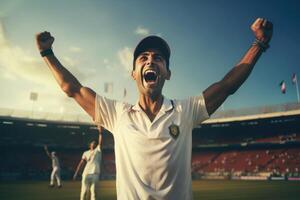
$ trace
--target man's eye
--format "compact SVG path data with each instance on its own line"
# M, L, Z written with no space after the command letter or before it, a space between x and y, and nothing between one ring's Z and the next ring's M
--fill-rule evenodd
M144 61L148 58L145 56L141 56L140 59L142 61Z
M155 59L157 61L161 61L162 59L162 57L160 56L156 56Z

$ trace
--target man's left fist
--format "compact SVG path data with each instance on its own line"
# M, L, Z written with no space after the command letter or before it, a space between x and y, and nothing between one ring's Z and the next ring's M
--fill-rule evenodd
M256 38L257 39L262 42L268 44L272 37L273 29L273 24L269 21L263 18L257 18L255 22L252 24L251 29L253 32Z

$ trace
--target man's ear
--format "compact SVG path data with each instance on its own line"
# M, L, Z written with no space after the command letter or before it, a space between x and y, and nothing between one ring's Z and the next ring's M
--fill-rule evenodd
M168 69L167 71L166 80L170 80L171 76L171 71Z
M134 70L131 71L131 76L133 80L136 80L136 71Z

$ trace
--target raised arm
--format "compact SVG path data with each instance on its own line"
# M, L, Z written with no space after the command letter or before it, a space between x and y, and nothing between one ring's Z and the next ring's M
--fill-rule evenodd
M54 37L48 32L42 32L37 34L36 35L36 42L38 49L49 67L57 82L63 91L70 97L74 98L79 105L94 119L94 108L95 92L89 88L82 86L78 80L63 66L53 53L52 49L52 45L54 41Z
M78 173L81 169L82 167L86 162L84 159L81 159L81 160L77 166L76 170L73 177L73 180L76 180Z
M44 145L44 149L47 155L50 159L52 158L50 153L49 153L47 145Z
M98 146L99 144L101 148L102 145L102 138L103 136L102 135L103 129L100 125L98 128L99 133L98 140Z
M257 61L265 50L268 48L268 45L272 37L273 27L272 23L262 18L258 18L252 25L251 28L255 36L256 40L237 65L230 70L221 81L215 83L208 87L203 93L205 100L208 113L210 115L216 111L219 106L221 106L228 96L234 94L237 90L244 82L248 77Z

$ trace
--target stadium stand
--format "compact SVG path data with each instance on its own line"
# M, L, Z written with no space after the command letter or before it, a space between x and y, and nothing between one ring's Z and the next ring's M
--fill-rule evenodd
M193 178L212 179L276 179L300 180L300 109L300 105L281 106L277 109L270 107L260 114L242 115L238 116L236 112L226 112L222 114L217 113L215 117L206 121L193 130L192 172ZM74 169L81 158L83 151L87 150L89 141L97 138L98 134L96 127L91 122L74 120L68 121L64 117L54 120L49 120L51 115L40 115L49 116L43 119L24 117L18 117L9 112L11 114L0 116L0 148L4 162L0 166L0 180L15 179L47 179L51 170L51 163L43 151L43 145L48 144L50 151L55 149L61 161L63 179L70 179L74 173ZM105 130L103 136L103 154L102 179L115 179L115 172L114 141L112 135ZM84 119L77 116L69 119ZM246 112L253 113L253 110Z

